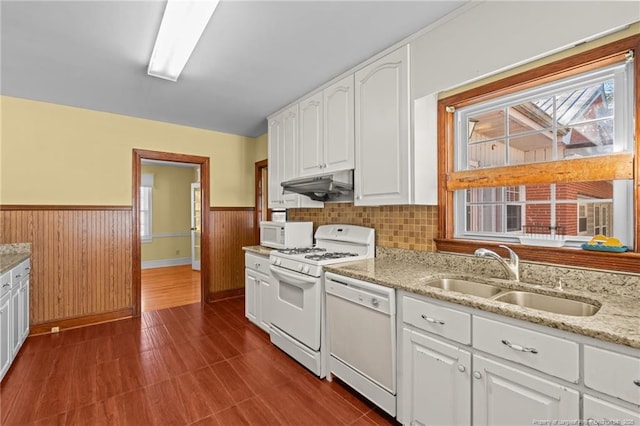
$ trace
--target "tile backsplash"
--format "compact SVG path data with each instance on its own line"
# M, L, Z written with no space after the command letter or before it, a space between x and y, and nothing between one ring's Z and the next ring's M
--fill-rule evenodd
M288 220L295 221L314 221L314 227L325 224L338 223L351 224L375 228L376 232L376 246L434 252L436 248L433 240L437 235L437 206L418 206L414 205L363 207L355 206L351 203L329 203L323 209L308 208L288 209Z

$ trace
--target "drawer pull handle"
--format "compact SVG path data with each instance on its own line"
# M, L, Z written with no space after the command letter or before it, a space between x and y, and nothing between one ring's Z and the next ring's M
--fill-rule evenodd
M640 386L640 379L636 379L638 380L634 380L633 383L638 386Z
M9 285L11 284L7 283L2 286L3 288L11 286Z
M518 351L527 352L534 354L538 353L537 349L528 347L524 347L520 345L510 343L508 340L502 340L502 343L510 348Z
M430 323L444 325L445 323L445 322L440 320L429 317L424 314L421 314L421 318Z
M16 274L15 277L18 278L22 277L22 274Z

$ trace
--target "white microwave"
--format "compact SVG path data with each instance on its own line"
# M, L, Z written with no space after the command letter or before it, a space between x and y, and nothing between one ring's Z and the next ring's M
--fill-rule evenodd
M311 247L313 243L313 222L270 222L264 221L260 223L260 245L278 249L304 247Z

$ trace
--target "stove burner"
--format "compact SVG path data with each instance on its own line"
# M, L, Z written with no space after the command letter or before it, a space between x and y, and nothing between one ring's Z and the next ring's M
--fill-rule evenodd
M306 248L298 248L282 249L277 252L282 253L286 255L296 255L300 254L317 253L325 252L327 250L323 248L312 247L308 247Z
M346 258L347 257L354 257L359 255L355 253L343 252L327 252L329 253L314 254L310 254L305 256L305 260L306 259L317 261Z

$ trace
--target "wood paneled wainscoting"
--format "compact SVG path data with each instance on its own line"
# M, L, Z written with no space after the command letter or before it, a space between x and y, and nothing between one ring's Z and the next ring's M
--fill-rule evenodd
M0 206L0 243L29 242L31 246L30 320L32 334L48 331L54 326L65 328L130 316L132 312L132 257L131 248L132 212L130 206L5 206Z
M31 268L30 321L32 334L47 332L53 327L67 328L132 316L133 310L132 261L132 243L133 227L131 206L81 206L3 205L0 209L0 243L28 242L32 244ZM255 244L253 207L215 207L210 210L210 250L211 280L207 300L213 300L241 294L244 289L244 254L241 247Z
M212 207L210 211L210 236L209 240L211 245L211 278L209 300L214 300L241 294L244 289L244 253L241 247L258 244L254 231L254 208L248 207Z

